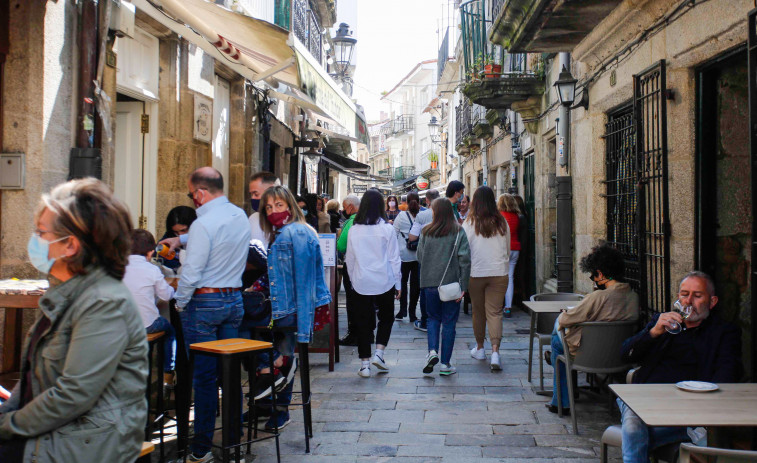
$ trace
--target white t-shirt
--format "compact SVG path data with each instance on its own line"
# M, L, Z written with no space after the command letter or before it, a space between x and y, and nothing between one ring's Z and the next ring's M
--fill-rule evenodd
M260 225L260 216L259 212L255 212L249 217L249 221L251 230L252 240L258 239L263 243L268 243L268 241L265 233L262 229Z
M475 233L475 228L467 219L462 226L468 239L471 255L471 277L480 277L503 276L508 275L509 271L509 257L510 249L509 228L506 236L496 234L490 238L485 238Z
M159 299L165 301L170 300L174 295L174 290L165 280L164 276L158 267L147 261L146 257L139 255L129 255L129 263L126 268L123 282L131 292L134 299L137 304L145 329L153 324L159 316L159 312L155 302Z
M402 262L413 262L417 261L416 251L414 251L407 249L407 243L406 238L408 238L411 227L411 221L414 225L415 220L409 212L403 210L395 219L393 225L396 233L399 249L400 258Z

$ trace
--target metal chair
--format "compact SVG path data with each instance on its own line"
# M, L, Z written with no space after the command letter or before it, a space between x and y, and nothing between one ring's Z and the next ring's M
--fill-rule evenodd
M757 451L736 450L708 447L702 447L689 443L684 443L680 445L679 463L691 463L693 455L710 456L716 457L716 463L732 463L757 462Z
M561 380L557 371L559 362L564 363L566 368L566 377L570 378L571 371L599 374L608 374L625 372L634 366L623 361L621 357L622 343L637 331L638 320L628 320L626 321L600 322L587 322L575 325L582 328L581 343L574 357L566 354L570 352L564 338L566 332L562 328L559 332L565 354L558 356L555 370L557 389L558 414L562 417ZM568 389L572 423L574 434L578 434L577 427L576 411L574 401L574 386L572 381L568 380Z
M543 346L551 344L551 337L554 325L559 313L552 314L536 314L536 326L535 331L530 337L529 344L530 348L528 370L528 381L530 382L532 377L533 349L533 339L538 336L540 371L540 389L544 391L544 377L543 366L544 362L543 351ZM583 301L584 295L573 293L539 293L531 296L530 301Z
M605 430L601 438L600 459L600 463L608 463L608 446L622 447L622 428L618 425L612 425ZM661 462L674 463L678 461L678 453L679 443L671 443L655 449L651 452L653 462L657 463Z

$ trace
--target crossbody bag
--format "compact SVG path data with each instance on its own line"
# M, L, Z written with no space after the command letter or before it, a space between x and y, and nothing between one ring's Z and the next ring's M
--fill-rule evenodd
M419 240L411 241L410 241L408 236L404 236L406 235L400 231L401 236L402 235L406 242L406 248L411 251L417 251L418 243L419 245ZM405 211L407 215L410 222L410 230L412 230L413 224L414 223L411 216L409 212Z
M458 231L452 251L443 275L439 284L438 289L440 300L446 302L460 299L462 296L462 290L459 282L457 281L444 285L442 284L446 275L452 259L456 251L457 245L461 231Z

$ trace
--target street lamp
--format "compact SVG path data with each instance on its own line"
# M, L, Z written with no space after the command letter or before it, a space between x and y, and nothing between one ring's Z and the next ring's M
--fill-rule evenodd
M345 23L340 23L336 36L333 40L334 46L334 64L335 74L341 77L347 76L351 73L351 69L354 49L357 40L352 37L352 31L349 30L349 25Z
M317 165L320 161L323 154L315 149L311 147L309 150L301 153L306 164L311 165Z
M577 80L573 77L568 69L564 65L559 75L558 80L553 84L557 89L558 95L560 102L563 106L568 106L572 105L575 99L575 95Z
M440 129L440 125L436 117L432 116L428 124L428 128L431 141L435 143L440 141L440 137L439 133Z

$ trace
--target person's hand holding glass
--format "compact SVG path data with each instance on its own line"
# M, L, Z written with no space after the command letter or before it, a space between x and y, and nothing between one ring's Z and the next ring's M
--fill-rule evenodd
M672 312L679 314L682 320L679 323L676 319L671 319L668 326L665 327L665 329L668 333L675 334L679 334L683 329L682 323L691 315L692 309L691 305L684 305L680 300L676 300L673 305Z

